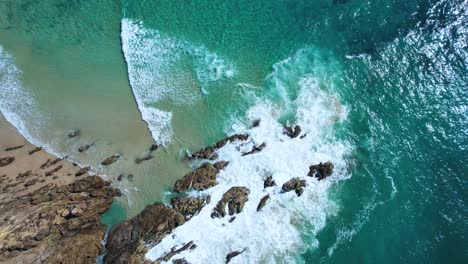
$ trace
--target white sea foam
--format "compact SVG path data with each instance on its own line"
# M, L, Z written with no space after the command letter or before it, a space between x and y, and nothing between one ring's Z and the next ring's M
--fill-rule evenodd
M188 222L175 230L172 235L165 238L160 243L149 250L146 257L155 260L169 252L174 247L193 240L197 248L180 253L175 258L184 258L191 263L221 263L225 261L226 255L232 251L245 249L244 253L232 259L232 263L289 263L297 261L297 254L318 245L315 235L325 226L327 216L336 214L339 206L327 198L327 191L333 183L350 177L345 158L351 151L350 143L336 139L333 135L333 125L346 118L346 108L339 103L338 96L319 87L319 77L309 74L303 74L297 80L297 97L290 103L294 104L296 123L302 127L302 135L308 134L303 138L290 138L282 133L283 127L278 120L282 113L277 104L265 99L258 98L256 104L245 114L248 122L261 118L260 126L253 128L245 125L245 120L235 120L228 133L247 133L251 136L248 143L235 142L228 144L218 151L219 159L229 161L229 165L217 175L218 185L203 192L192 192L188 195L211 195L212 202L204 207L202 211ZM244 186L250 189L249 200L242 211L232 223L228 222L229 217L211 219L211 212L226 191L233 186ZM335 165L334 175L322 181L307 176L309 165L331 160ZM294 192L280 193L282 184L294 177L300 177L306 180L307 186L303 195L299 198ZM260 152L252 155L242 156L242 152L264 142L267 146ZM270 173L279 186L263 189L263 182ZM260 200L267 193L271 198L260 212L255 211ZM295 59L285 60L289 68L293 66ZM268 78L278 78L273 74Z
M169 99L175 103L186 104L200 99L202 95L209 93L208 85L212 82L231 77L235 74L235 70L231 63L202 46L198 46L183 40L166 35L154 29L146 29L141 21L135 21L124 18L121 23L121 31L122 47L127 64L129 80L143 119L146 121L154 139L159 142L165 144L169 143L172 135L171 123L172 113L155 108L155 103L164 99ZM193 64L186 69L183 64L190 60ZM195 75L196 81L191 78Z

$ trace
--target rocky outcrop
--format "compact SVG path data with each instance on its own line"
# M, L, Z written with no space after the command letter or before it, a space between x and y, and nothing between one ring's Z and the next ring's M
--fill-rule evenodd
M213 145L205 148L199 151L193 153L189 156L186 158L191 159L198 159L196 158L214 160L218 158L218 155L214 152L226 145L227 143L232 142L238 140L243 141L247 140L249 136L246 134L236 134L219 141Z
M316 164L309 167L309 171L308 176L315 177L319 179L317 180L321 180L331 175L332 175L334 167L333 163L326 161L328 162Z
M191 241L187 243L182 245L179 249L176 249L175 247L171 249L171 251L162 257L156 260L156 263L159 263L163 261L166 262L176 255L182 252L190 249L194 249L196 248L196 244L193 243L193 241Z
M291 138L295 138L300 135L300 134L302 130L300 126L298 125L297 125L293 127L288 126L284 127L283 132L285 134Z
M147 250L144 243L150 243L154 244L158 243L174 229L186 222L184 216L172 209L160 203L157 203L147 207L143 211L133 218L123 223L110 232L106 245L108 252L105 258L105 262L117 264L122 263L142 263L146 262L144 255Z
M101 165L109 165L115 162L119 159L121 155L119 154L115 154L107 158L100 162Z
M242 153L242 156L244 156L257 153L261 151L266 147L266 143L261 143L263 144L253 146L252 150L248 151L249 152Z
M226 216L226 204L228 207L228 212L230 216L237 214L241 212L245 204L248 200L248 195L250 194L250 190L245 187L232 187L223 195L222 199L218 202L211 215L212 218L221 218Z
M102 253L103 248L101 244L106 229L99 221L101 215L109 208L114 196L119 195L119 191L109 187L110 183L103 180L99 177L87 177L70 184L60 186L50 184L15 199L0 203L0 210L2 214L2 221L0 221L1 238L0 251L0 262L21 263L27 259L26 263L70 263L70 261L77 263L94 263L97 256Z
M282 192L287 192L299 189L306 186L306 181L303 179L299 179L301 178L297 177L285 182L282 186Z
M174 191L178 193L186 192L188 190L192 188L196 190L205 190L218 184L216 180L216 175L217 177L218 172L228 165L228 162L221 161L213 164L205 163L200 167L191 172L186 175L181 179L177 180L174 186Z
M8 156L6 157L0 158L0 167L3 167L8 165L14 162L15 161L15 157Z
M31 155L42 150L42 147L37 147L33 149L28 152L29 155Z
M86 166L78 170L75 174L75 176L80 176L88 172L91 168L90 166Z
M276 186L276 182L274 180L272 176L269 176L265 179L264 184L264 188L266 188Z
M267 201L268 201L270 197L268 194L264 196L260 201L258 206L257 207L257 211L259 211L265 206Z
M190 219L190 218L199 213L206 204L209 203L210 197L202 197L198 198L188 197L176 197L171 200L171 204L173 209L184 216L186 220Z

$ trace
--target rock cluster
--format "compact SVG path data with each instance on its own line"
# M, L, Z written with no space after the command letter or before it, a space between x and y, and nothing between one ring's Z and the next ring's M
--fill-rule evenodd
M173 209L179 213L183 215L188 220L195 215L198 214L205 205L210 202L210 197L202 197L198 198L188 197L176 197L171 200L171 204Z
M318 163L320 164L310 166L308 176L315 177L319 179L317 180L321 180L329 176L333 173L334 166L334 164L328 161L324 163Z
M282 192L296 191L306 186L306 182L305 180L298 177L297 177L285 182L282 186ZM302 191L297 191L300 192L302 195Z
M211 215L212 218L218 217L219 218L226 216L226 211L225 209L227 204L229 215L237 214L241 212L245 204L248 200L248 195L250 194L250 190L245 187L232 187L223 195L222 199L218 202Z
M193 153L189 156L186 158L191 159L198 159L196 158L214 160L218 158L218 155L214 152L226 145L227 143L232 142L238 140L243 141L247 140L249 136L245 134L236 134L219 141L213 145L205 148L199 151Z

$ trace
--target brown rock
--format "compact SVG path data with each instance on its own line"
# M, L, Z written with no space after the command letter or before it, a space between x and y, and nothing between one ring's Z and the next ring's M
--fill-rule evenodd
M44 175L49 176L53 174L61 169L62 169L62 167L64 166L60 165L55 168L45 173L47 174Z
M165 255L165 256L158 259L157 258L156 262L166 261L165 262L169 261L172 257L186 250L191 249L192 246L196 244L193 243L193 241L191 241L189 242L181 247L182 248L177 249L173 248L170 252Z
M142 162L143 161L149 160L153 158L153 156L149 154L145 156L144 157L135 159L135 163L138 164Z
M306 186L306 181L297 177L290 180L283 184L282 189L283 192L287 192L295 190Z
M33 149L28 152L29 155L31 155L37 152L42 150L42 147L37 147Z
M80 176L88 172L91 168L90 166L86 166L82 168L81 168L76 172L75 176Z
M99 164L105 165L109 165L115 162L120 158L120 154L115 154L107 158L100 162L102 163Z
M310 166L308 176L315 177L319 179L317 180L321 180L329 176L333 173L334 166L334 164L328 161L324 163L318 163L320 164Z
M205 190L218 184L216 180L216 176L220 170L222 170L229 163L222 161L213 164L205 163L200 167L191 172L186 175L181 179L177 180L174 186L174 191L180 193L185 192L191 188L198 190Z
M207 203L207 198L205 197L196 198L190 197L176 197L171 200L171 204L173 209L184 216L187 220L194 216L194 215L198 214Z
M15 161L15 157L8 156L6 157L0 158L0 167L3 167L8 165L14 162Z
M246 134L236 134L219 141L213 145L205 148L199 151L198 151L187 157L189 159L197 159L197 158L214 160L218 158L218 155L214 152L219 149L226 145L227 143L232 142L238 140L244 141L248 139L249 136Z
M87 150L93 146L95 145L94 141L93 143L84 145L78 148L79 153L80 152L83 152Z
M301 188L295 189L295 193L299 196L301 196L303 194L304 190L304 189L302 186Z
M257 208L257 211L260 211L266 204L266 203L269 199L270 198L268 194L266 195L261 199Z
M226 215L226 204L228 207L228 212L230 216L237 214L241 212L245 204L248 200L248 195L250 194L250 190L245 187L232 187L225 193L214 209L211 215L212 219L216 217L221 218Z
M15 146L6 148L5 151L10 151L22 148L23 146L24 148L24 143L23 145Z
M276 186L276 182L274 180L272 176L269 176L265 179L264 184L264 188Z
M44 169L44 168L48 167L49 163L50 163L50 159L47 159L47 161L43 163L40 167L40 169Z

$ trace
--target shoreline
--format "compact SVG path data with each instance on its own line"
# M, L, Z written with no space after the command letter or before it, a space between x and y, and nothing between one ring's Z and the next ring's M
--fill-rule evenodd
M64 158L60 158L29 142L0 113L0 209L1 213L0 230L0 238L3 242L0 246L0 263L60 263L74 259L83 263L95 263L97 257L104 252L103 240L105 235L106 228L100 221L100 217L109 209L114 197L120 195L120 191L110 186L110 182L104 180L98 176L91 176L86 172L78 176L77 172L81 169L78 165Z

